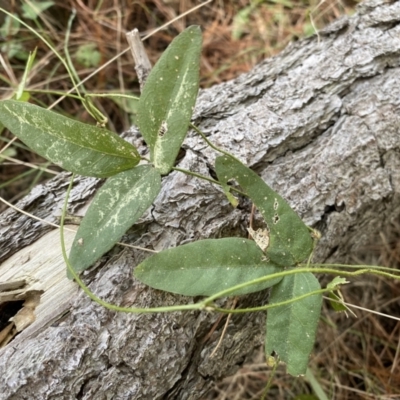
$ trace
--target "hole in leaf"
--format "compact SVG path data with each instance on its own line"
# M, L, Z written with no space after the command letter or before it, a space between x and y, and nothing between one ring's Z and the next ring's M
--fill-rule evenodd
M272 219L273 223L273 224L277 224L278 223L280 219L278 214L275 214Z

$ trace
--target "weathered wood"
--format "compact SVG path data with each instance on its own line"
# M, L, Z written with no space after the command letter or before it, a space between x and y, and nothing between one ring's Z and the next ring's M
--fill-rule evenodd
M38 331L60 318L63 313L68 311L70 302L78 292L78 286L68 279L65 272L65 264L62 255L60 241L60 235L58 229L47 233L31 245L24 248L2 263L1 268L1 282L15 281L16 276L26 283L11 292L16 294L5 301L13 301L24 300L31 293L41 292L40 304L36 307L34 312L36 316L35 323L23 330L23 338L37 335ZM72 229L65 232L65 238L66 248L69 250L72 244L76 229ZM6 295L11 291L2 291ZM0 304L2 299L0 290ZM65 229L70 229L67 225Z
M151 70L152 66L150 60L149 60L142 41L140 37L138 29L135 29L125 35L130 46L133 57L135 61L135 68L138 78L140 85L142 91L145 82Z
M316 36L291 45L278 56L267 60L237 79L200 92L194 120L214 143L232 152L248 164L289 201L306 223L319 229L323 235L314 258L319 261L345 261L371 240L382 227L399 215L400 169L400 2L373 0L361 4L355 16L342 18ZM199 399L216 380L234 371L263 339L264 317L261 313L233 317L220 347L213 358L209 357L222 331L222 324L207 338L218 315L195 312L151 315L136 315L110 312L93 303L81 291L69 302L54 304L69 313L35 331L35 322L0 352L0 399ZM163 179L163 189L153 207L124 238L128 243L159 250L202 238L230 236L246 236L251 204L243 201L238 209L232 210L220 189L174 171ZM132 268L146 256L144 252L117 247L84 277L93 292L114 304L142 306L170 305L193 300L149 289L132 278ZM4 261L48 232L51 228L8 209L0 217L0 261ZM68 178L65 173L39 187L17 204L23 209L55 223L59 214ZM190 134L183 146L186 152L178 166L205 174L211 169L215 155L197 135ZM76 178L69 209L72 214L88 202L100 183L92 178ZM265 303L268 295L266 291L240 300L240 306ZM144 150L137 132L133 129L124 136ZM14 265L15 274L6 278L16 280L23 275L23 265ZM47 245L41 245L44 255Z

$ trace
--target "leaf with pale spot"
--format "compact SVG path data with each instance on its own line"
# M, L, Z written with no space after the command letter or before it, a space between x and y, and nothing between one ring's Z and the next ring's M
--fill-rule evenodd
M156 168L163 174L167 174L173 166L181 145L186 135L196 100L199 84L199 68L202 40L201 29L197 26L191 26L175 38L160 58L148 76L140 97L137 113L137 124L144 138L150 149L150 156Z
M288 373L294 376L302 375L306 373L309 357L313 348L321 310L322 298L322 294L316 294L300 300L268 310L266 328L266 356L268 357L273 351L279 356L280 360L286 363ZM283 302L320 289L320 284L313 274L306 272L286 276L275 286L272 289L269 300L269 304Z
M163 251L148 258L134 269L134 275L142 282L154 288L166 291L189 296L212 295L229 288L280 271L280 268L265 259L265 255L253 241L241 238L224 238L222 239L208 239L199 241ZM276 278L246 287L229 294L229 296L246 294L262 290L279 282L281 278Z
M266 253L269 258L275 263L282 266L293 266L305 260L311 254L313 247L313 242L309 231L307 227L281 196L274 191L253 171L234 158L224 155L216 159L215 167L219 181L226 187L227 182L234 179L240 186L245 194L250 198L261 213L268 227L270 236L269 245Z
M124 140L114 133L102 128L77 121L29 103L12 100L5 100L0 102L0 122L34 151L43 157L69 171L82 175L104 178L135 167L140 162L140 157L135 147Z
M142 216L144 212L152 203L160 191L161 185L161 177L158 171L149 165L142 165L109 178L96 194L78 230L73 243L69 258L74 271L78 273L88 268L96 262L101 256L112 248L116 242L120 240L124 233ZM68 273L69 279L72 276Z

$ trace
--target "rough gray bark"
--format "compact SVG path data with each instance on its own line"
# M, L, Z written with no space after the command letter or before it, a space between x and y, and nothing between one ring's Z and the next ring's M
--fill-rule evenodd
M240 157L290 202L306 223L319 229L323 235L316 251L315 261L344 261L372 239L381 228L399 215L400 169L400 2L373 0L360 4L357 15L341 19L314 37L290 45L281 55L265 61L237 79L204 91L200 94L194 120L213 142ZM136 315L110 312L95 304L79 291L71 303L65 303L63 318L36 331L33 324L0 352L0 399L199 399L217 379L234 372L263 340L264 316L258 313L233 317L220 347L213 359L209 357L222 331L223 323L207 338L218 315L196 312L150 315ZM163 179L163 188L151 211L124 237L129 243L159 250L202 238L245 235L251 205L245 202L233 211L221 191L202 181L175 172ZM85 277L92 291L113 304L143 306L170 305L193 300L149 289L132 278L132 268L146 256L142 251L117 248ZM0 216L0 262L5 260L52 229L10 209ZM65 173L46 184L38 187L18 204L20 208L54 222L60 209L68 179ZM184 145L186 152L180 167L207 174L215 156L196 135L190 134ZM89 200L100 183L94 179L77 177L70 203L70 213L75 212ZM266 303L266 292L240 299L240 305ZM137 133L133 130L126 135L137 144L141 143Z

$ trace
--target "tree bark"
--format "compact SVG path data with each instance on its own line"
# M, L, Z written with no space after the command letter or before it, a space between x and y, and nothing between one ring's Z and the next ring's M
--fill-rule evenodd
M360 4L356 15L342 18L315 36L292 44L278 56L266 60L247 73L234 80L200 92L193 120L215 144L233 153L257 172L289 202L307 224L321 231L322 237L316 249L314 260L320 262L344 262L369 243L381 229L399 215L400 171L400 2L373 0ZM19 295L35 291L41 294L41 303L35 308L36 320L0 351L0 399L199 399L219 379L234 372L263 340L265 315L260 313L233 316L215 357L210 355L221 335L225 318L215 327L220 315L197 312L140 315L111 312L92 302L76 285L65 278L65 270L57 244L58 232L52 227L9 209L0 215L0 282L22 279L26 282ZM151 209L124 237L125 242L150 249L161 250L199 239L232 236L246 236L251 204L244 200L234 211L220 189L197 179L174 172L163 179L162 190ZM91 290L106 301L125 306L149 307L187 303L194 300L150 289L132 278L132 269L148 255L143 251L117 246L83 276ZM64 173L44 185L39 185L16 205L20 208L50 222L57 222L70 174ZM183 146L185 153L178 167L209 175L216 155L195 133L190 133ZM80 214L102 182L93 178L76 177L69 204L69 214ZM240 298L240 306L266 304L268 291ZM146 151L136 129L123 135L142 151ZM68 234L66 242L71 243L74 234Z

